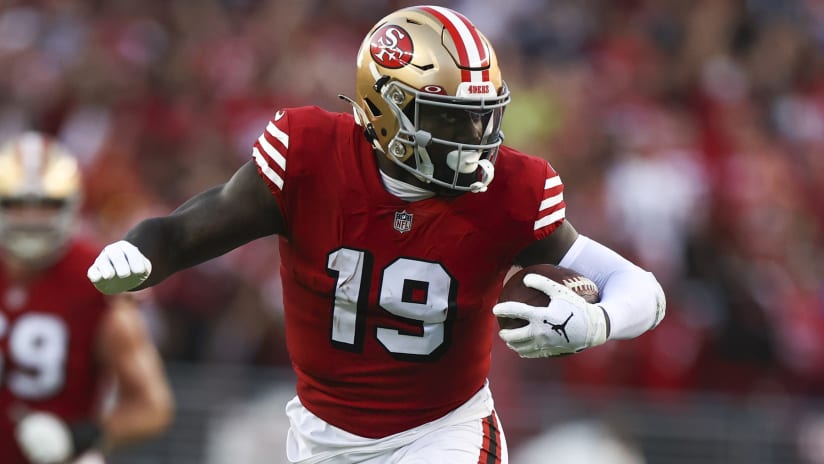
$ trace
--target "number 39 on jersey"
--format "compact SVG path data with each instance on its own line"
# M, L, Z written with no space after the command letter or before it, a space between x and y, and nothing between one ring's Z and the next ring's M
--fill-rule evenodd
M0 312L0 378L0 383L6 386L15 396L25 399L44 399L60 391L64 384L69 337L65 323L56 315L45 313L29 312L12 321Z

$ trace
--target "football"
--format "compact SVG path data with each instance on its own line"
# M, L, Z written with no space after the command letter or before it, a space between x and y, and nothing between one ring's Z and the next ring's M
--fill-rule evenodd
M498 298L498 302L509 301L518 301L534 306L547 306L550 300L549 296L542 292L523 285L523 277L530 273L540 274L556 282L561 283L581 296L589 303L595 303L600 301L600 293L596 284L576 271L566 268L549 264L539 264L522 268L511 276L504 286ZM497 317L500 329L511 329L526 326L527 320L504 317Z

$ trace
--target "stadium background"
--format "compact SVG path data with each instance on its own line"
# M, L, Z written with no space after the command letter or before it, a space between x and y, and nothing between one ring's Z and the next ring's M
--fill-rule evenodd
M568 215L578 228L655 272L668 293L668 316L657 331L564 359L525 361L497 345L491 383L516 464L551 462L652 463L824 463L824 121L824 2L815 0L511 0L432 1L461 10L492 40L514 97L504 122L507 144L550 160L567 184ZM55 134L80 156L88 183L83 227L104 241L117 239L140 217L168 212L191 195L223 180L249 157L251 144L276 107L310 104L347 112L337 93L353 93L355 53L364 34L382 15L412 2L380 0L320 1L6 0L0 6L0 140L29 128ZM291 376L283 343L275 240L266 238L159 284L143 306L164 355L179 403L178 418L169 434L112 456L111 463L278 463L283 453L283 403L291 394ZM540 438L544 458L527 457Z

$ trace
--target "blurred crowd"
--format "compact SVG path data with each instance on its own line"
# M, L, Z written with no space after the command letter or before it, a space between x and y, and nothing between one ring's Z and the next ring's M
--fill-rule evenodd
M612 344L564 359L523 362L493 362L503 390L517 388L512 379L556 379L571 385L602 384L673 394L701 390L747 394L778 392L811 395L824 393L824 2L817 0L509 0L433 1L463 11L492 41L514 98L503 123L508 145L550 160L566 184L567 215L579 230L623 253L656 274L668 294L668 316L659 328L633 341ZM79 155L87 178L84 227L102 242L117 239L140 218L170 211L191 195L223 181L250 156L251 145L278 106L317 105L333 111L350 111L336 94L353 94L356 50L372 23L409 1L236 0L180 1L140 0L33 0L2 2L0 22L0 140L29 128L54 134ZM156 286L147 313L166 359L285 365L276 239L262 239ZM500 344L494 355L504 361L517 357Z

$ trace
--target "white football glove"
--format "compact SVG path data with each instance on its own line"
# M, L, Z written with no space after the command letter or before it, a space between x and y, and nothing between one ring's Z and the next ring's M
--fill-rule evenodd
M499 331L500 338L523 358L532 358L547 357L575 353L587 348L603 344L607 337L607 322L605 313L600 306L586 302L585 299L564 285L537 274L528 274L522 279L525 285L547 294L550 298L550 304L545 307L535 306L513 301L502 302L495 305L492 312L497 316L524 319L528 325L514 329L503 329Z
M21 451L32 464L53 464L66 462L74 453L74 447L70 431L66 423L52 413L37 412L26 415L17 425L15 433Z
M149 259L144 256L137 247L125 240L120 241L107 245L87 271L87 276L99 291L105 294L114 294L124 292L138 286L148 278L152 270L152 265Z

